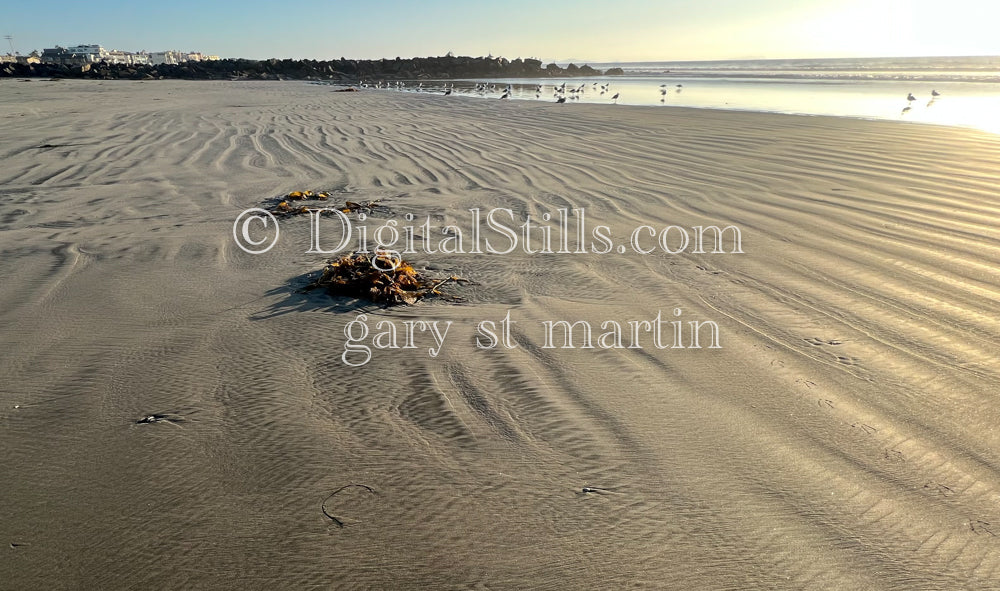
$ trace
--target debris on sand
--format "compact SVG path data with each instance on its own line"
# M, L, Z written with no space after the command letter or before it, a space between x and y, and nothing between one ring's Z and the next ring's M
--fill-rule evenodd
M400 258L394 258L385 254L353 253L337 259L330 260L317 279L305 287L306 292L323 287L330 295L354 297L390 306L404 304L411 305L422 299L437 296L460 302L459 297L442 293L439 289L447 283L472 283L468 280L454 276L443 278L430 278L418 272L408 263Z
M287 200L301 200L310 199L325 200L330 196L325 192L315 192L308 190L304 191L293 191L287 194L285 198Z
M392 212L378 200L373 200L361 202L346 201L343 206L331 208L324 204L306 203L312 201L328 201L331 193L324 191L313 191L309 190L301 191L296 190L269 202L274 204L268 207L268 211L277 217L281 218L305 214L321 209L323 215L331 215L335 213L334 209L344 213L389 214Z
M380 203L381 200L369 200L369 201L358 203L359 202L346 201L345 206L339 209L344 213L351 213L362 212L370 214L383 210L389 211L387 210L389 209Z

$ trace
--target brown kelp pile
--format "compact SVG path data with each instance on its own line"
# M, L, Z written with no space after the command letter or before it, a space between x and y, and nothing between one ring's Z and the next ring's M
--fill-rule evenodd
M386 305L414 304L418 301L430 297L444 297L453 301L462 301L459 297L442 293L439 289L448 283L463 284L471 281L455 276L440 278L431 278L420 273L404 260L384 254L353 253L337 259L330 260L317 279L306 286L305 290L324 288L330 295L354 297Z
M331 207L325 204L312 203L318 201L326 201L330 199L330 193L325 191L306 191L293 191L284 196L271 201L272 205L266 209L277 217L283 218L298 215L307 214L318 209L325 209L323 215L333 215L335 209L345 214L350 213L391 213L389 209L380 203L380 199L363 202L346 201L343 206Z

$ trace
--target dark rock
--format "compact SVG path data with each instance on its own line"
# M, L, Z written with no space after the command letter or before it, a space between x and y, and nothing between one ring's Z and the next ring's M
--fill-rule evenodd
M190 79L213 80L248 79L276 79L357 81L363 79L397 80L404 79L550 77L600 75L598 71L588 66L571 65L564 69L555 64L542 65L541 60L458 56L449 55L441 57L381 59L377 60L351 60L344 58L326 61L309 60L271 59L260 61L241 59L231 59L207 62L187 62L175 65L152 65L129 66L121 64L92 64L87 71L78 66L72 67L50 63L34 64L9 64L0 69L0 77L58 77L112 79L130 78L137 79ZM621 69L612 69L605 73L609 75L622 75Z

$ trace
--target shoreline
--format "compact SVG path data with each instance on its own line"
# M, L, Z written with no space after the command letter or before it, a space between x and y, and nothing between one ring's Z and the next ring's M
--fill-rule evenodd
M786 112L782 111L732 107L676 105L628 104L573 103L565 105L564 108L579 108L584 105L595 106L608 106L624 109L637 108L655 110L669 109L683 113L687 110L694 112L718 112L727 113L773 115L814 118L821 120L826 118L879 123L898 123L963 130L995 136L1000 134L1000 130L993 131L972 125L954 124L896 118L816 113ZM202 80L171 79L163 80L109 80L18 78L0 78L0 84L31 81L36 82L54 82L59 83L73 81L91 83L214 83L257 84L263 83L280 84L302 84L312 86L325 86L351 88L357 88L358 83L344 83L324 81L290 80ZM451 98L496 100L497 97L466 94L454 94ZM510 99L522 103L554 103L554 100L514 97ZM403 94L415 96L434 97L435 93L429 91L415 92L407 90ZM366 92L400 92L393 89L359 89ZM425 80L425 82L451 82L445 79L438 80ZM477 79L466 79L473 82Z
M868 121L895 121L925 125L939 125L981 131L992 134L1000 134L1000 127L988 122L966 121L949 121L947 116L942 120L924 120L907 118L900 114L898 109L885 107L879 114L815 112L804 111L810 104L806 102L790 102L783 107L775 106L725 106L717 104L697 104L696 101L678 105L673 103L656 104L655 99L649 98L643 102L627 102L627 97L614 106L658 108L703 109L752 113L765 113L787 115L798 115L810 117L843 117ZM532 85L521 85L520 92L511 97L510 100L533 102L555 102L551 97L535 98L533 91L527 93L523 87ZM467 89L465 92L455 93L451 95L457 98L478 98L495 99L499 96L478 94ZM680 77L689 89L700 81L712 83L720 80ZM583 101L567 101L567 108L573 108L581 104L600 104L588 97ZM431 83L466 82L479 83L486 79L450 80L422 81ZM805 81L793 85L806 89L817 83L821 89L823 81ZM762 81L765 87L785 84L792 81L780 80ZM406 89L401 92L416 94L431 94L435 90L426 90L422 92ZM748 84L752 86L760 81L746 80L739 80L738 85ZM898 85L905 95L906 82L896 81L891 84ZM643 81L643 78L630 78L626 75L622 80L629 82ZM651 77L653 87L664 78ZM399 89L375 89L375 90L399 92ZM988 113L983 112L982 117L990 121ZM983 85L990 84L996 87L996 83L978 83ZM653 96L647 88L646 95ZM615 87L617 89L622 87L619 82ZM611 80L610 84L616 84L616 80ZM1000 105L1000 94L996 101ZM968 83L949 83L963 85ZM608 80L602 77L602 81Z

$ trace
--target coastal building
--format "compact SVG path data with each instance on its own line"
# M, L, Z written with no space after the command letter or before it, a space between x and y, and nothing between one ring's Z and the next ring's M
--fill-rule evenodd
M145 53L134 53L117 50L113 50L106 52L102 61L111 64L136 65L146 65L150 63L149 55Z
M70 53L85 57L89 63L92 63L100 61L107 55L107 51L100 45L80 45L68 47L65 49Z
M107 50L99 45L81 45L64 47L58 46L54 48L45 49L40 56L34 53L40 62L79 66L98 63L117 64L130 66L147 65L173 65L188 61L203 61L218 60L220 56L203 54L199 52L185 52L174 50L151 52L143 51L136 53L119 50Z
M149 52L149 63L152 65L175 65L187 60L186 59L186 54L175 50Z
M9 63L32 64L40 63L40 56L37 51L32 51L29 55L25 56L18 53L12 54L0 55L0 63Z
M73 66L81 66L94 63L101 61L99 53L92 53L89 51L78 52L58 45L54 48L47 48L43 50L41 57L41 62ZM80 49L80 47L92 47L90 46L77 46L72 49Z

